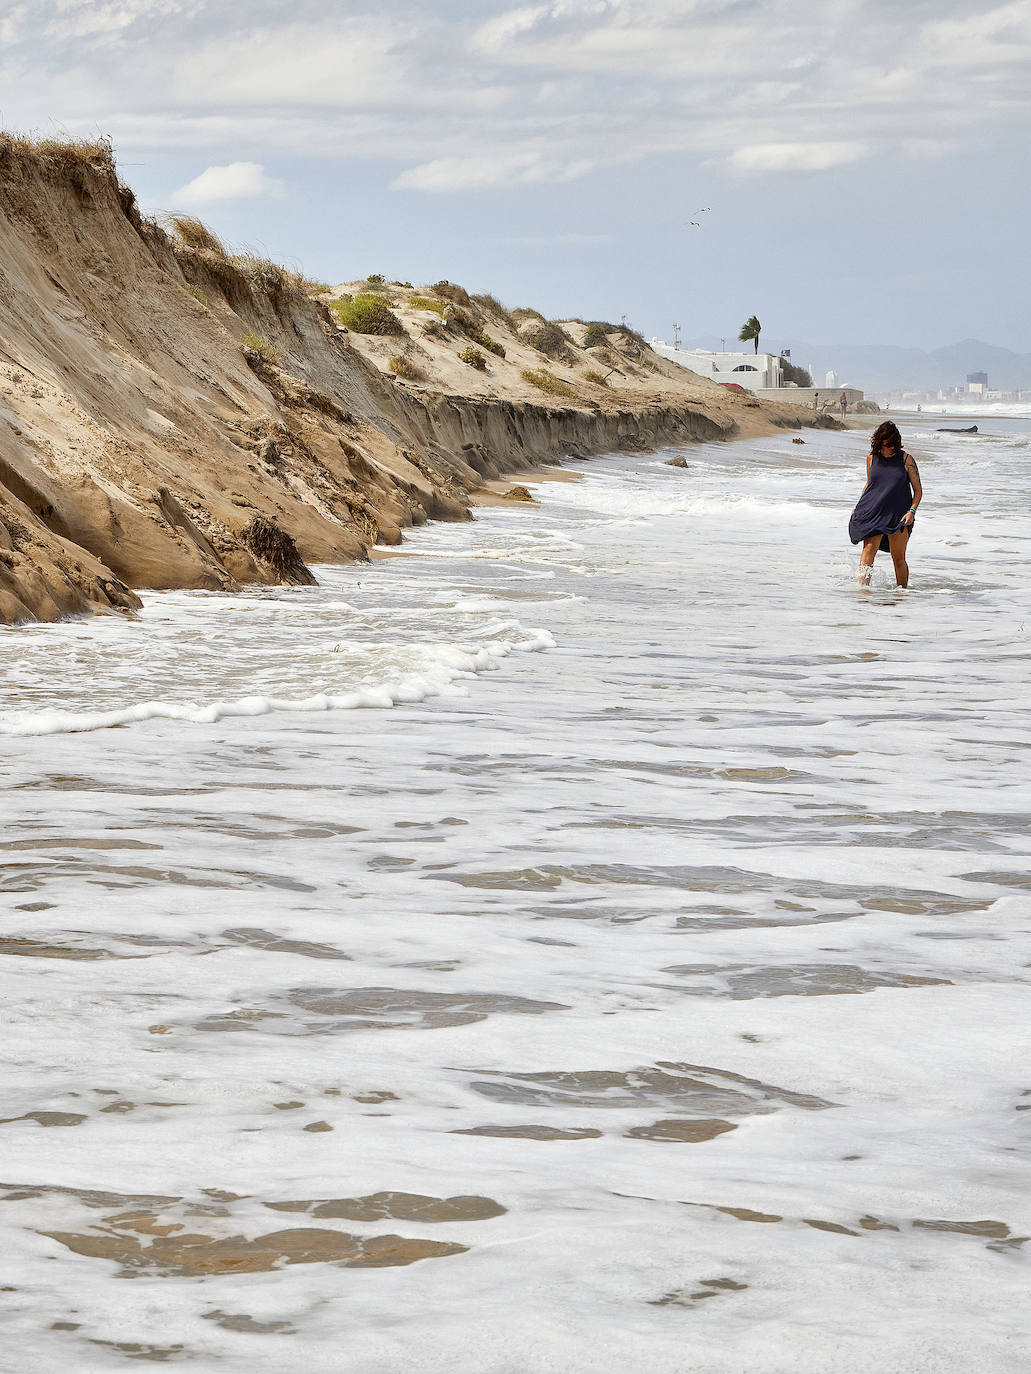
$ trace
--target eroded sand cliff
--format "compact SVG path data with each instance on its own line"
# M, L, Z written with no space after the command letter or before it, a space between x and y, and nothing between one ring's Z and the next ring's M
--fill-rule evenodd
M813 423L813 413L728 392L655 356L637 337L619 330L587 349L581 324L565 325L566 338L546 354L534 346L534 318L514 319L487 298L451 299L397 284L377 286L403 332L376 337L345 330L327 306L362 285L323 292L274 264L193 243L142 219L105 146L36 145L0 135L0 623L93 611L133 609L139 602L132 588L228 588L242 582L304 580L306 563L364 558L373 542L397 543L403 527L429 518L467 518L470 489L503 472L568 455L734 436L764 427ZM485 371L459 360L480 331L505 352L481 350ZM552 378L558 394L543 392L528 371Z

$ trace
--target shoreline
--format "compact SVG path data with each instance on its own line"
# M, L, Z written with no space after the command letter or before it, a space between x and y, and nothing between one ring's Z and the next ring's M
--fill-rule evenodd
M0 163L0 256L9 270L0 302L0 623L49 622L83 614L134 614L140 604L136 588L220 590L311 582L310 565L361 562L427 519L460 520L497 493L490 485L563 457L577 463L595 454L752 437L781 429L840 428L837 418L729 390L663 359L627 325L548 320L446 282L422 288L376 279L328 289L251 255L230 256L216 238L193 242L142 217L105 144L63 171L21 142ZM356 333L341 322L351 297L369 291L385 316L381 334Z

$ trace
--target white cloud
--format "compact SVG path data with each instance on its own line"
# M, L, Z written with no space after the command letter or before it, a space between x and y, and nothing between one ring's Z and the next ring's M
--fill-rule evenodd
M173 194L172 202L175 206L185 208L205 206L236 200L264 198L280 198L284 193L284 183L278 179L266 176L262 164L251 162L237 162L220 166L211 166Z
M126 29L141 19L177 14L188 8L184 0L108 0L102 4L94 0L56 0L56 13L44 31L50 36L65 40L115 32Z
M12 44L21 36L22 28L28 12L28 7L25 3L10 7L6 15L0 17L0 43Z
M394 189L440 192L503 187L545 182L560 182L576 179L591 170L593 163L583 159L563 162L532 151L503 157L480 156L442 158L418 165L402 173L393 183Z
M822 172L860 160L868 154L867 146L859 142L786 142L757 144L736 149L729 159L729 165L736 172L746 174L765 173Z
M866 155L925 156L932 141L967 155L1027 128L1027 68L1031 58L1031 0L971 7L968 0L900 4L892 0L404 0L385 8L379 0L248 0L246 28L231 0L40 0L13 6L0 2L2 114L6 126L39 129L56 116L71 133L109 133L127 163L167 149L223 165L285 157L389 160L397 170L395 187L437 193L566 181L595 169L661 155L725 166L743 174L782 171L825 172Z
M1026 64L1031 54L1031 7L1026 0L1013 0L1013 2L983 12L965 13L955 19L943 19L929 25L926 33L928 57L947 66L977 66L993 68L1003 64Z

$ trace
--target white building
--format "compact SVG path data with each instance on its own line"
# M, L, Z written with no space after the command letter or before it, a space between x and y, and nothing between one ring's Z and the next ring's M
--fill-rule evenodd
M826 371L825 380L825 389L832 389L837 388L838 384L837 373L833 370Z
M775 355L750 352L724 352L676 348L664 341L652 338L651 346L659 355L700 375L722 383L735 383L751 391L774 389L783 386L781 359Z

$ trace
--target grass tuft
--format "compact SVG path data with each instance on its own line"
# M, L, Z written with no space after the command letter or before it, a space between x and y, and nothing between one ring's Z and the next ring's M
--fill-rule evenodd
M209 300L207 296L201 288L189 283L186 287L187 292L192 296L206 308L209 308Z
M475 346L469 345L459 356L460 360L472 367L481 371L487 371L487 366L486 361L482 353Z
M502 322L509 328L515 330L516 322L511 312L505 307L501 301L490 293L481 293L472 295L471 300L483 310Z
M164 217L164 224L184 246L199 251L207 251L227 260L229 255L225 246L217 234L207 226L197 217L183 214L170 214Z
M388 359L388 368L395 376L410 380L422 380L425 376L423 370L408 358L401 356L393 356Z
M35 160L56 170L88 167L100 170L114 170L114 158L113 149L109 140L35 138L29 135L20 135L0 130L0 158L17 157L27 160Z
M329 293L333 288L329 283L316 279L310 278L303 274L295 274L295 281L298 288L306 295L315 296Z
M282 358L282 350L268 341L251 329L246 332L241 341L243 348L258 356L265 362L278 365Z
M604 387L608 387L608 382L604 373L591 369L585 369L583 375L586 380L596 385Z
M235 255L231 260L233 265L247 279L251 286L274 298L293 290L299 289L299 277L273 260L250 253Z
M407 302L410 308L418 310L432 311L442 316L444 312L448 307L445 301L441 299L434 299L421 295L415 295Z
M556 377L544 368L535 370L523 370L520 374L523 380L536 388L554 396L575 397L576 393L575 388L565 381Z

